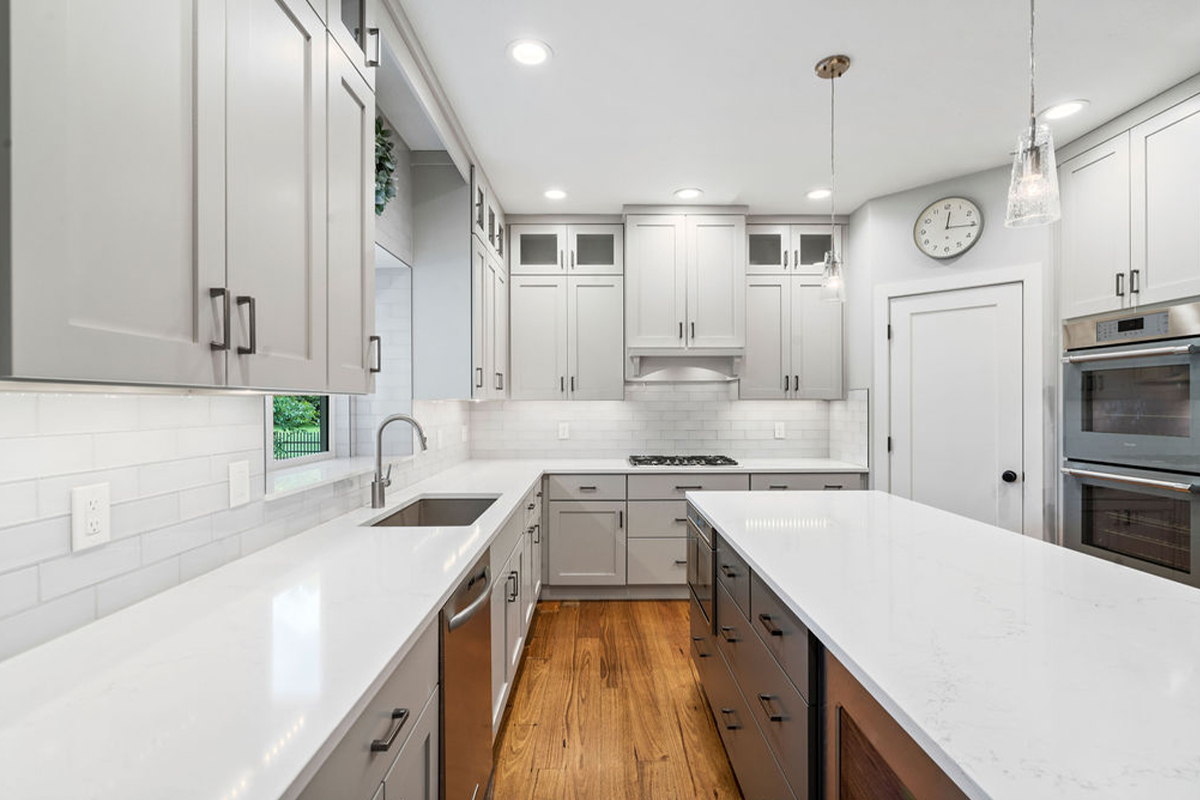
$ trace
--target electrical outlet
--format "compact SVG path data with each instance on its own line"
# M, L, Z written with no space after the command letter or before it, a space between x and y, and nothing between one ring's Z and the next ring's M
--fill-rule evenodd
M109 542L111 538L110 501L110 483L101 483L73 488L71 493L72 509L72 551L79 551Z
M786 438L785 427L785 422L775 422L774 427L774 439L782 439Z
M570 433L569 423L565 422L560 422L558 426L558 439L563 440L569 439Z
M249 481L250 474L249 461L243 460L228 463L229 489L229 507L232 508L247 504L250 500Z

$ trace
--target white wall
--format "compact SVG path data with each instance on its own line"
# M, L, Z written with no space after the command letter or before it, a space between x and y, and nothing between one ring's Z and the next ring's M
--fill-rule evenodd
M392 132L393 154L396 167L394 178L397 194L385 207L383 214L377 215L375 221L376 241L393 255L409 266L413 265L413 179L411 150L385 117L383 126Z
M375 390L371 395L350 397L354 412L352 420L353 456L374 456L374 438L377 426L384 417L396 413L412 413L412 271L384 252L377 261L375 280L376 303L375 316L375 332L381 337L382 371L375 375ZM413 438L402 432L402 426L385 433L383 453L388 456L412 454Z

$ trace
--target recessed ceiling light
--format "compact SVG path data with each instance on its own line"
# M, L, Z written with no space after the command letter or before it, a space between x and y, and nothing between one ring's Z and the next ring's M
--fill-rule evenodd
M1050 107L1042 111L1040 118L1047 120L1056 120L1065 118L1073 115L1081 111L1089 105L1089 100L1078 99L1061 103Z
M551 200L561 200L566 198L566 192L560 189L549 189L544 192L544 197Z
M523 39L511 43L508 48L509 56L520 64L534 66L542 64L548 60L552 54L551 48L543 42L532 39Z
M811 200L817 200L829 198L832 193L830 189L824 188L818 188L808 192L806 197Z
M691 187L678 189L674 192L674 196L679 199L686 200L695 199L703 195L702 189Z

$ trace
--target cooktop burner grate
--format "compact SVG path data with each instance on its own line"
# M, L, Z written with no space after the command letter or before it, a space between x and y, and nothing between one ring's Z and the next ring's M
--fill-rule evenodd
M738 462L731 458L721 455L631 455L628 460L632 466L659 466L682 467L713 466L736 466Z

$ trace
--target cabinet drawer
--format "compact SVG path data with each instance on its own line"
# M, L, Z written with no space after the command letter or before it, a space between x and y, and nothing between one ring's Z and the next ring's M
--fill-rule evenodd
M687 538L687 504L685 500L671 501L643 501L630 501L628 507L629 523L628 534L629 538L667 538L672 537Z
M682 585L687 583L686 538L665 538L663 539L631 539L627 541L627 583L631 585L662 584Z
M752 627L787 676L808 703L814 703L816 696L815 678L816 674L815 664L816 658L815 646L808 630L783 604L758 575L752 575L750 600Z
M438 722L439 712L439 692L435 691L427 703L385 779L384 797L401 798L405 800L438 800L439 736Z
M639 500L683 500L687 491L746 491L749 485L747 474L682 473L666 474L629 475L629 498Z
M784 473L779 474L755 474L751 476L750 487L752 491L781 490L793 491L808 490L852 490L864 488L864 476L860 473Z
M503 580L505 566L509 556L520 543L522 536L529 528L525 523L525 516L522 509L518 509L504 526L490 546L489 563L493 581Z
M718 583L726 587L741 614L748 619L750 611L750 570L745 562L719 534L716 549L716 572Z
M709 674L712 669L715 659L719 658L710 625L694 595L689 601L690 636L692 659L696 666L702 685L707 685L710 679Z
M526 530L540 521L541 505L540 488L535 488L529 492L522 502L522 507L525 518L525 524Z
M437 686L439 624L435 622L427 627L414 646L368 704L301 793L300 800L327 800L331 798L369 798L383 780L386 773L415 727L416 720ZM399 725L399 731L387 751L372 751L372 742L384 739ZM408 713L402 718L395 718L392 713L402 709Z
M742 655L748 652L751 642L747 641L755 638L748 620L735 605L730 594L723 584L716 590L716 633L715 638L718 650L722 653L732 672L738 674L744 671L743 660L750 657Z
M621 500L625 498L625 475L552 475L548 479L550 500Z

